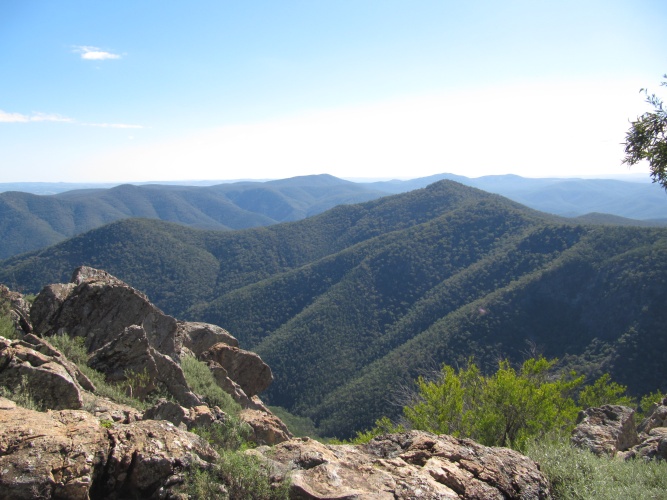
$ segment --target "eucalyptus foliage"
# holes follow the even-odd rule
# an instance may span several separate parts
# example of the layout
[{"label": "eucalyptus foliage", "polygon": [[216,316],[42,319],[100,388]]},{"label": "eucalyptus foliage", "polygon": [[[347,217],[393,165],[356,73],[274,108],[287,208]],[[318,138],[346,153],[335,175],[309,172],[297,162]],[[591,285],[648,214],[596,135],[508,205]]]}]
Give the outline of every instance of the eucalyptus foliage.
[{"label": "eucalyptus foliage", "polygon": [[[631,123],[631,127],[626,134],[625,155],[623,162],[631,166],[636,164],[643,160],[648,161],[653,181],[660,183],[667,191],[667,112],[664,108],[663,101],[653,93],[649,95],[646,89],[640,89],[646,96],[646,102],[653,106],[653,111],[644,113]],[[667,86],[667,75],[663,75],[666,81],[661,82],[661,86]]]}]

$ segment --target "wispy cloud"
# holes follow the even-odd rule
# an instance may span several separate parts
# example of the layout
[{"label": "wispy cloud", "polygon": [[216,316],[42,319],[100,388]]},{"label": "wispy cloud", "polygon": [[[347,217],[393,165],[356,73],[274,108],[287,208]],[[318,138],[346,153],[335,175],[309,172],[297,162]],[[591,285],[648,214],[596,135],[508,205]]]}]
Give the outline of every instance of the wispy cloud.
[{"label": "wispy cloud", "polygon": [[74,119],[55,114],[50,114],[37,112],[30,114],[26,114],[11,112],[0,110],[0,123],[19,123],[42,122],[57,122],[74,124],[81,126],[106,128],[129,129],[141,129],[146,128],[142,125],[119,123],[91,123],[79,122]]},{"label": "wispy cloud", "polygon": [[98,60],[120,59],[121,55],[106,51],[94,46],[74,46],[74,53],[79,53],[82,59],[89,60]]},{"label": "wispy cloud", "polygon": [[142,129],[145,128],[141,125],[128,124],[116,123],[82,123],[81,125],[96,127],[105,128],[129,129]]},{"label": "wispy cloud", "polygon": [[54,114],[38,113],[33,113],[29,115],[18,113],[11,113],[0,110],[0,122],[9,123],[46,122],[44,121],[53,122],[59,122],[72,123],[75,121],[69,118]]}]

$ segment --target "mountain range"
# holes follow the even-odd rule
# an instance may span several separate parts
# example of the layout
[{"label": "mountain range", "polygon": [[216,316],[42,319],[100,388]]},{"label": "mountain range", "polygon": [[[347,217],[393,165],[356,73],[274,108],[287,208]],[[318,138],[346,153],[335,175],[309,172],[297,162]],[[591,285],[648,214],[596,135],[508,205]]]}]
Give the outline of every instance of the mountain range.
[{"label": "mountain range", "polygon": [[[262,226],[309,217],[341,204],[357,203],[420,188],[438,180],[447,179],[502,195],[535,209],[568,217],[584,216],[591,213],[606,214],[605,223],[614,224],[647,225],[667,224],[667,196],[656,184],[597,179],[529,179],[511,175],[470,178],[447,174],[409,180],[357,183],[325,175],[308,176],[261,182],[239,182],[210,185],[185,186],[166,184],[126,185],[92,188],[74,184],[78,189],[67,190],[68,184],[24,183],[0,185],[0,189],[20,188],[38,193],[56,192],[50,195],[19,191],[0,192],[0,259],[51,245],[116,220],[135,217],[159,219],[202,229],[228,230]],[[603,216],[594,215],[600,223]]]},{"label": "mountain range", "polygon": [[536,353],[560,358],[560,366],[594,376],[607,372],[637,395],[666,387],[663,373],[667,317],[667,229],[591,224],[539,212],[494,194],[444,179],[420,189],[350,205],[341,205],[301,220],[234,231],[200,230],[158,220],[124,219],[99,227],[50,247],[0,261],[0,281],[15,289],[35,292],[48,283],[65,282],[74,268],[83,265],[104,269],[147,294],[166,312],[181,318],[219,324],[236,336],[243,347],[257,352],[272,367],[276,380],[263,398],[294,413],[311,418],[324,435],[346,437],[373,424],[376,417],[397,415],[401,388],[408,388],[416,376],[437,370],[442,362],[461,367],[472,355],[482,368],[492,372],[503,357],[516,362]]}]

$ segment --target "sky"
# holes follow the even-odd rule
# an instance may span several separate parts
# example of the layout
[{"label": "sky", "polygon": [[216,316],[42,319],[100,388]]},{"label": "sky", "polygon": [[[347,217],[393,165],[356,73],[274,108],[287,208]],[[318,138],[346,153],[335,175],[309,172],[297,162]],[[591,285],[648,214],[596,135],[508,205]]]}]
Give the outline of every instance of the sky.
[{"label": "sky", "polygon": [[598,177],[647,173],[647,166],[622,166],[624,136],[631,120],[648,110],[641,88],[660,94],[662,77],[667,71],[667,3],[662,0],[455,1],[443,0],[227,1],[125,0],[0,0],[0,182],[122,182],[269,179],[324,173],[351,179],[415,178],[446,172],[472,177],[511,173],[527,177]]}]

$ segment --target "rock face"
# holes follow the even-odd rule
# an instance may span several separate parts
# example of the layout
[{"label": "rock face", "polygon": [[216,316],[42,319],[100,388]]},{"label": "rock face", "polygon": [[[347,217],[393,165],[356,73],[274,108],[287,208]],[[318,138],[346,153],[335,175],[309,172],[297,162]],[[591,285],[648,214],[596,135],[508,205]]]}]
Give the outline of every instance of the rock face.
[{"label": "rock face", "polygon": [[290,440],[271,448],[263,447],[249,451],[263,457],[274,467],[278,476],[290,473],[292,498],[324,499],[448,499],[541,499],[550,497],[548,484],[535,462],[513,450],[486,447],[469,440],[460,440],[447,435],[437,436],[417,430],[406,433],[381,436],[364,445],[325,445],[307,438]]},{"label": "rock face", "polygon": [[[245,408],[257,409],[251,401],[251,397],[266,389],[273,380],[270,368],[255,354],[238,348],[238,341],[225,330],[215,325],[203,323],[179,321],[165,314],[150,302],[147,297],[107,272],[87,267],[81,267],[74,271],[70,284],[50,284],[39,293],[30,312],[33,328],[38,335],[48,336],[64,332],[85,338],[86,347],[91,355],[90,366],[104,373],[109,381],[121,381],[144,375],[149,378],[134,388],[139,391],[137,396],[142,396],[158,387],[164,388],[184,407],[200,406],[204,402],[189,390],[179,364],[180,356],[191,355],[208,361],[220,386]],[[260,409],[271,416],[266,407]],[[276,437],[281,434],[276,427]],[[261,428],[259,434],[266,434]]]},{"label": "rock face", "polygon": [[0,499],[62,498],[71,499],[104,498],[114,499],[131,498],[169,497],[170,489],[182,482],[182,472],[191,465],[204,466],[216,458],[216,452],[197,436],[180,430],[167,422],[149,421],[135,422],[106,429],[101,426],[99,420],[87,412],[73,410],[38,412],[15,407],[0,399]]}]

